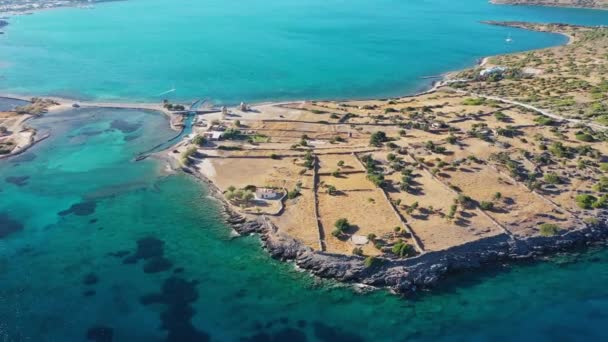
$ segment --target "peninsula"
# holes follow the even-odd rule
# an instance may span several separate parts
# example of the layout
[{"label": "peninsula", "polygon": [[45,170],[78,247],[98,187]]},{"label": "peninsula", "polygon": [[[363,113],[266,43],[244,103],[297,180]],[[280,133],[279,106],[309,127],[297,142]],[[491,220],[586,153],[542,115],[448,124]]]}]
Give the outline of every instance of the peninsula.
[{"label": "peninsula", "polygon": [[167,153],[187,171],[207,181],[215,195],[222,200],[236,230],[243,234],[259,232],[268,251],[276,258],[295,261],[297,265],[317,275],[405,292],[433,285],[448,272],[477,267],[483,263],[530,257],[600,241],[608,235],[608,136],[607,87],[605,78],[608,29],[555,24],[489,23],[559,33],[571,37],[567,46],[489,58],[483,66],[454,73],[429,92],[411,97],[354,101],[306,101],[223,108],[221,112],[197,117],[191,137]]},{"label": "peninsula", "polygon": [[171,149],[153,155],[207,182],[212,194],[223,202],[228,222],[241,234],[260,233],[264,245],[274,258],[289,260],[319,276],[390,289],[401,294],[435,285],[445,274],[490,263],[532,257],[602,241],[608,236],[608,82],[604,77],[608,63],[608,28],[553,24],[534,24],[518,22],[487,22],[489,24],[560,33],[571,38],[568,45],[553,48],[488,58],[478,67],[450,74],[429,91],[415,96],[376,100],[304,101],[239,106],[208,111],[189,111],[185,106],[166,103],[155,105],[88,103],[57,99],[31,99],[30,104],[0,115],[0,149],[5,157],[21,152],[35,142],[35,132],[24,127],[24,121],[49,109],[86,107],[137,108],[159,110],[170,116],[174,129],[185,127],[187,115],[192,115],[192,134]]}]

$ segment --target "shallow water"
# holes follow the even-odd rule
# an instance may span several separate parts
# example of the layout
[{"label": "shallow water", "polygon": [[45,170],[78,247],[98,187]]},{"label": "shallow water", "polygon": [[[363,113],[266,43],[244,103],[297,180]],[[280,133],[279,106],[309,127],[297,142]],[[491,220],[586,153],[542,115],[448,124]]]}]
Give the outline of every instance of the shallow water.
[{"label": "shallow water", "polygon": [[[608,24],[608,12],[574,9],[491,6],[487,0],[409,0],[348,1],[340,0],[129,0],[96,5],[94,9],[57,9],[13,18],[0,40],[0,92],[55,95],[73,98],[91,98],[107,100],[158,101],[165,97],[189,101],[195,98],[212,98],[216,103],[227,102],[232,103],[290,99],[351,98],[401,95],[414,92],[428,86],[429,81],[421,78],[469,66],[482,56],[557,45],[565,42],[565,38],[557,35],[484,25],[480,20],[519,20],[592,24]],[[512,44],[504,42],[509,34],[514,39]],[[173,88],[175,92],[159,95]]]},{"label": "shallow water", "polygon": [[[480,272],[453,277],[443,289],[411,299],[402,299],[382,291],[362,295],[330,281],[319,281],[285,264],[272,260],[261,250],[257,237],[230,239],[230,229],[222,223],[216,202],[206,197],[206,188],[184,174],[163,176],[164,165],[154,160],[132,161],[138,153],[173,135],[162,114],[128,110],[76,110],[31,121],[37,128],[50,131],[53,136],[16,159],[0,161],[0,224],[6,234],[0,234],[0,338],[6,341],[81,341],[88,332],[102,335],[111,329],[114,341],[198,341],[207,339],[229,341],[254,337],[253,341],[284,340],[304,341],[485,340],[568,340],[605,338],[608,304],[608,252],[600,250],[569,258],[564,256],[544,264],[507,266],[499,272]],[[21,177],[18,182],[7,182],[8,177]]]}]

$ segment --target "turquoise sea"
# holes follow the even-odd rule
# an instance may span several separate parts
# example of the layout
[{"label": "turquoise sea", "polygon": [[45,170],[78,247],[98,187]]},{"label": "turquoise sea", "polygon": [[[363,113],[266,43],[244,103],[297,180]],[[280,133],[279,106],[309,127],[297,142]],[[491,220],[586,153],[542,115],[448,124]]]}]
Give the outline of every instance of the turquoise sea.
[{"label": "turquoise sea", "polygon": [[[0,41],[0,92],[55,95],[73,98],[140,101],[158,101],[165,97],[189,101],[195,98],[211,98],[217,103],[232,103],[290,99],[351,98],[401,95],[414,92],[428,86],[430,80],[420,78],[470,66],[484,56],[556,45],[566,42],[562,36],[484,25],[481,20],[522,20],[542,22],[564,22],[586,24],[607,24],[608,16],[605,12],[572,9],[493,6],[482,0],[376,0],[129,0],[98,5],[93,9],[68,8],[39,12],[34,15],[13,17]],[[168,95],[158,95],[173,88],[177,91]],[[505,40],[510,34],[513,40],[510,45]]]},{"label": "turquoise sea", "polygon": [[[163,163],[151,159],[135,162],[134,157],[174,136],[164,116],[154,112],[132,110],[82,109],[46,115],[29,123],[51,137],[20,156],[0,162],[0,341],[529,341],[599,341],[608,339],[608,250],[599,248],[573,254],[555,256],[542,263],[502,265],[496,269],[450,276],[441,288],[410,298],[400,298],[383,291],[360,293],[353,288],[314,278],[266,255],[255,236],[234,239],[221,219],[217,202],[207,197],[205,186],[182,174],[167,175]],[[0,90],[24,94],[51,94],[82,98],[156,101],[155,95],[175,85],[174,98],[185,99],[205,96],[227,102],[296,98],[385,96],[413,91],[423,86],[419,77],[469,65],[483,55],[563,43],[563,37],[478,25],[480,19],[518,19],[600,24],[608,22],[608,12],[562,9],[495,7],[480,1],[289,1],[202,1],[134,0],[100,5],[91,10],[59,9],[11,19],[6,35],[0,37]],[[504,37],[510,33],[516,42],[505,46]],[[0,101],[0,110],[18,104]]]}]

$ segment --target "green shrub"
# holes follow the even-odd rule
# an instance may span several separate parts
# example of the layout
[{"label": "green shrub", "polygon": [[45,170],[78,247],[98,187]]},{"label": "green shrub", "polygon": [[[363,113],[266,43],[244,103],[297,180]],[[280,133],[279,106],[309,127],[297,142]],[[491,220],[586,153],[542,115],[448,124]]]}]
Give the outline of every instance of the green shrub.
[{"label": "green shrub", "polygon": [[598,199],[594,196],[587,194],[582,194],[577,196],[576,197],[576,202],[580,208],[585,209],[592,209],[594,204],[597,200]]},{"label": "green shrub", "polygon": [[372,174],[368,174],[367,177],[373,184],[379,187],[383,186],[384,184],[385,178],[384,180],[384,175],[376,173],[370,173]]},{"label": "green shrub", "polygon": [[593,190],[599,192],[608,192],[608,177],[604,176],[602,176],[599,181],[598,183],[593,186]]},{"label": "green shrub", "polygon": [[361,256],[363,255],[363,251],[361,247],[356,247],[352,250],[352,254],[355,255]]},{"label": "green shrub", "polygon": [[376,258],[377,257],[369,256],[364,260],[364,266],[368,268],[378,265],[381,263],[381,260]]},{"label": "green shrub", "polygon": [[466,98],[462,103],[463,105],[472,106],[477,106],[485,104],[486,100],[485,98]]},{"label": "green shrub", "polygon": [[559,176],[555,173],[546,173],[543,178],[544,178],[544,181],[548,184],[557,184],[561,183],[561,180]]},{"label": "green shrub", "polygon": [[372,146],[381,147],[384,142],[388,141],[388,138],[385,132],[379,131],[377,131],[372,134],[370,138],[370,145]]},{"label": "green shrub", "polygon": [[547,126],[553,125],[555,123],[554,120],[548,117],[542,116],[540,116],[533,120],[540,125]]},{"label": "green shrub", "polygon": [[543,236],[553,236],[559,233],[560,229],[558,225],[554,224],[545,223],[540,225],[540,234]]},{"label": "green shrub", "polygon": [[414,247],[408,244],[401,240],[399,240],[392,248],[392,253],[400,257],[405,257],[413,255],[415,251]]},{"label": "green shrub", "polygon": [[294,199],[300,195],[300,191],[297,189],[296,189],[289,191],[287,194],[288,199]]},{"label": "green shrub", "polygon": [[509,116],[508,116],[502,112],[499,111],[494,114],[495,118],[500,121],[505,121],[509,119]]},{"label": "green shrub", "polygon": [[347,219],[345,218],[340,218],[335,222],[334,227],[342,233],[350,227],[350,225]]},{"label": "green shrub", "polygon": [[331,185],[327,185],[327,190],[328,194],[333,196],[334,195],[336,194],[337,190],[335,186]]},{"label": "green shrub", "polygon": [[480,204],[481,209],[489,211],[490,210],[494,209],[494,204],[492,202],[482,201]]},{"label": "green shrub", "polygon": [[193,146],[191,146],[182,153],[181,158],[181,162],[184,166],[188,166],[190,165],[192,161],[193,160],[189,159],[197,153],[197,148]]},{"label": "green shrub", "polygon": [[577,132],[575,135],[576,139],[585,142],[593,142],[594,140],[593,136],[587,133],[581,132]]},{"label": "green shrub", "polygon": [[203,146],[206,144],[207,140],[204,136],[198,135],[197,135],[192,139],[192,143],[199,146]]}]

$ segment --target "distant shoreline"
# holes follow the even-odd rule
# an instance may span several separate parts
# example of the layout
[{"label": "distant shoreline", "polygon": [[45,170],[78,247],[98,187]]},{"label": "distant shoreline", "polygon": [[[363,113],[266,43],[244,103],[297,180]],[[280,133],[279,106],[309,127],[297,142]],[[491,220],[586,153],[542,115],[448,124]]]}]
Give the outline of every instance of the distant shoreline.
[{"label": "distant shoreline", "polygon": [[570,4],[566,3],[553,2],[545,0],[490,0],[490,3],[497,5],[527,6],[546,7],[572,8],[577,9],[607,10],[608,10],[608,1],[601,0],[599,1],[604,1],[605,5],[604,6],[596,5],[594,0],[592,6],[588,5],[588,2],[582,2],[574,0],[568,0],[571,2]]}]

